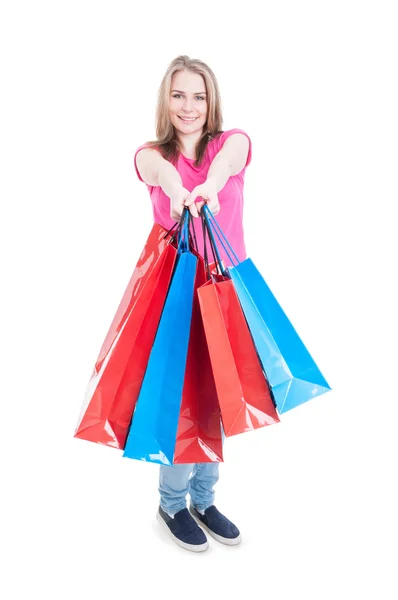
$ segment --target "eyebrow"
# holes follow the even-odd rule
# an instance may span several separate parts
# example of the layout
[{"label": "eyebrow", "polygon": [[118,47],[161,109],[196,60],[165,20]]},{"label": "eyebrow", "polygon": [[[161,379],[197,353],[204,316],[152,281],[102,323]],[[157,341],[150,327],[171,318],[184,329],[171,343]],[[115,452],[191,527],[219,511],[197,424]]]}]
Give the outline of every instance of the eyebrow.
[{"label": "eyebrow", "polygon": [[[195,93],[193,94],[195,95],[206,95],[206,92],[197,92]],[[176,92],[184,94],[186,92],[184,92],[180,90],[173,90],[170,92]]]}]

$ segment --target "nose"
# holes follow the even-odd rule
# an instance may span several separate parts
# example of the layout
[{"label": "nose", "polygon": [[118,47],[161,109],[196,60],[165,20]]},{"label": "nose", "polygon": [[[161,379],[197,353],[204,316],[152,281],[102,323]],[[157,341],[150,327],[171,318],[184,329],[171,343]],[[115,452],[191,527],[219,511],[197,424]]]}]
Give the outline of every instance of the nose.
[{"label": "nose", "polygon": [[192,108],[192,100],[185,98],[183,105],[183,110],[188,113],[191,112]]}]

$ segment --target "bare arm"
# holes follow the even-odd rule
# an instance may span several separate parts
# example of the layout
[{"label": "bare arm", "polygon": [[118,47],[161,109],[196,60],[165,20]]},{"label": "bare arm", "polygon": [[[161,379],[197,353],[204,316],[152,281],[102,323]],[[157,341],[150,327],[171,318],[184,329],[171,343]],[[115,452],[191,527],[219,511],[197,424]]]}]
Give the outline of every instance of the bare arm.
[{"label": "bare arm", "polygon": [[249,139],[243,134],[239,133],[235,133],[228,138],[224,143],[222,147],[213,160],[208,171],[207,179],[212,179],[215,183],[217,193],[221,191],[227,182],[230,176],[238,174],[244,167],[247,160],[249,149]]},{"label": "bare arm", "polygon": [[[157,150],[145,148],[138,153],[136,159],[137,167],[142,178],[148,185],[159,186],[170,199],[170,215],[173,220],[179,221],[183,210],[185,199],[189,196],[189,191],[183,187],[182,179],[176,168],[168,161],[164,159]],[[197,217],[198,213],[195,206],[189,207],[192,215]]]},{"label": "bare arm", "polygon": [[210,180],[215,184],[215,190],[217,193],[223,189],[231,175],[231,170],[229,160],[227,156],[220,150],[214,158],[212,162],[208,171],[207,177],[207,181]]},{"label": "bare arm", "polygon": [[183,188],[181,177],[176,168],[168,161],[164,160],[164,162],[160,166],[158,174],[158,183],[167,196],[171,198],[177,189]]},{"label": "bare arm", "polygon": [[171,197],[174,191],[178,187],[182,187],[182,181],[178,172],[175,168],[169,161],[165,160],[157,150],[149,148],[146,148],[137,153],[136,161],[138,169],[142,178],[148,185],[155,186],[160,186],[167,196]]},{"label": "bare arm", "polygon": [[[202,184],[196,186],[186,200],[184,205],[191,207],[195,205],[199,211],[206,202],[213,215],[217,215],[220,209],[218,198],[218,194],[224,187],[230,177],[240,173],[246,165],[249,149],[249,141],[246,135],[239,133],[233,133],[224,143],[221,149],[214,158],[209,168],[206,181]],[[202,197],[204,199],[196,204],[196,197]]]}]

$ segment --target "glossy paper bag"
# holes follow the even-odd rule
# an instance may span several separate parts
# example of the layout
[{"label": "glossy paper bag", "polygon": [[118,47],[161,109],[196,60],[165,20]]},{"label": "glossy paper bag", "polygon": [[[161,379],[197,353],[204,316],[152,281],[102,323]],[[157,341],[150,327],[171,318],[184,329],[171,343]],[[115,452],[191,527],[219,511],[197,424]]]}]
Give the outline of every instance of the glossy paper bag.
[{"label": "glossy paper bag", "polygon": [[184,383],[173,462],[174,464],[187,463],[218,462],[223,461],[222,446],[222,439],[219,404],[200,309],[197,291],[206,281],[205,267],[203,258],[198,255],[198,262],[195,282],[191,326]]},{"label": "glossy paper bag", "polygon": [[329,391],[330,387],[299,336],[251,259],[247,259],[229,270],[251,331],[264,369],[270,382],[279,413],[283,413]]},{"label": "glossy paper bag", "polygon": [[166,234],[166,230],[156,223],[152,229],[105,339],[88,385],[75,437],[117,448],[123,448],[134,408],[141,385],[166,297],[177,253]]},{"label": "glossy paper bag", "polygon": [[262,365],[272,389],[278,412],[283,413],[318,396],[327,392],[331,389],[312,357],[260,273],[250,258],[239,263],[228,241],[210,211],[205,207],[207,222],[214,235],[229,253],[231,264],[227,272],[233,282],[253,338]]},{"label": "glossy paper bag", "polygon": [[192,310],[194,286],[197,262],[197,258],[185,248],[179,255],[166,300],[140,392],[133,416],[123,456],[140,460],[170,465],[173,461],[185,374]]},{"label": "glossy paper bag", "polygon": [[224,430],[227,437],[276,423],[279,421],[266,379],[259,360],[232,281],[226,278],[222,281],[207,283],[198,290],[198,294],[203,322],[212,366]]}]

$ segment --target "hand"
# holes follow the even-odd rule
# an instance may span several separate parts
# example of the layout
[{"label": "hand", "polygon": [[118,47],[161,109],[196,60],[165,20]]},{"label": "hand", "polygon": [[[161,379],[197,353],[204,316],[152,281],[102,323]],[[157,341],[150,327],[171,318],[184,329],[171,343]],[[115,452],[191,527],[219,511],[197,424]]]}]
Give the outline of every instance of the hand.
[{"label": "hand", "polygon": [[[171,218],[175,221],[180,221],[183,211],[184,207],[184,203],[190,194],[189,190],[188,190],[182,186],[178,186],[175,190],[170,197],[170,214]],[[191,215],[192,213],[194,217],[199,215],[194,215],[191,210]]]},{"label": "hand", "polygon": [[[185,201],[185,206],[189,206],[193,216],[199,216],[202,206],[206,203],[213,215],[217,215],[220,211],[220,206],[217,193],[215,180],[210,178],[205,181],[204,183],[199,185],[194,188]],[[196,204],[196,215],[192,212],[191,207],[195,205]],[[200,197],[204,200],[195,203],[196,197]]]}]

